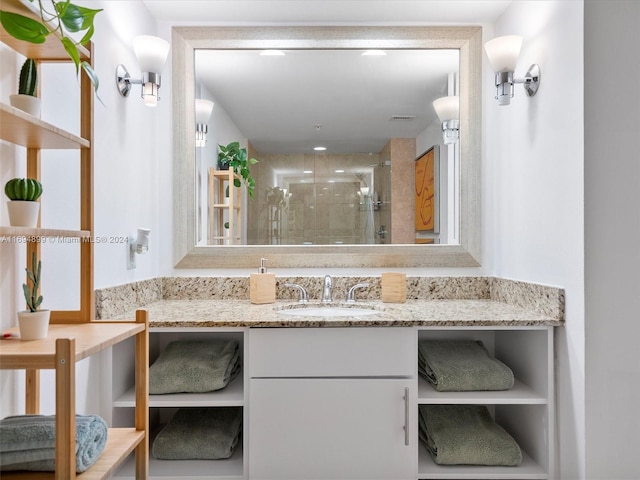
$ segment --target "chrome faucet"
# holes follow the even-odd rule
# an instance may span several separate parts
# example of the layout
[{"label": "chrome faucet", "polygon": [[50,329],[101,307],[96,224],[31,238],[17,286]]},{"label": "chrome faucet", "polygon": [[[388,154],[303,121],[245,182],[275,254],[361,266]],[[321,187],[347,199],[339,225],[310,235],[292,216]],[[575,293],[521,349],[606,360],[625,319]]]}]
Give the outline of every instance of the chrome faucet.
[{"label": "chrome faucet", "polygon": [[285,287],[298,289],[299,293],[299,298],[298,303],[308,303],[308,296],[306,291],[305,288],[300,285],[292,283],[285,283]]},{"label": "chrome faucet", "polygon": [[355,303],[355,291],[358,289],[365,288],[369,287],[369,283],[359,283],[350,288],[347,295],[346,302],[347,303]]},{"label": "chrome faucet", "polygon": [[321,302],[325,303],[329,303],[332,302],[332,280],[329,274],[324,277],[324,279]]}]

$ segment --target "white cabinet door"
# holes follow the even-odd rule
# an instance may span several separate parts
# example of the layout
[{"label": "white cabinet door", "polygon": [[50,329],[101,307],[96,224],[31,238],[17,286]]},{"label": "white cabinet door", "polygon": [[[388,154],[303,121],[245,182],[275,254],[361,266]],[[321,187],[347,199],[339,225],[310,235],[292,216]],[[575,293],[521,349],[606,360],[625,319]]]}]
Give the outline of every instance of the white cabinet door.
[{"label": "white cabinet door", "polygon": [[[412,379],[360,379],[338,378],[272,379],[251,379],[250,384],[250,436],[249,475],[251,480],[360,479],[404,480],[416,478],[417,471],[417,414],[414,388]],[[405,423],[410,430],[405,432]]]}]

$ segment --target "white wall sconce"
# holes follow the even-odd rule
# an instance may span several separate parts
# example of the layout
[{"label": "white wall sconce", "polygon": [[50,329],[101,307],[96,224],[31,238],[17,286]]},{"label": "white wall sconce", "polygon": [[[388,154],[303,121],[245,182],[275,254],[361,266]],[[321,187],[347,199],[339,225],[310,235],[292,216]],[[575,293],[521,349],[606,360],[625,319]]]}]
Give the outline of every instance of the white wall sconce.
[{"label": "white wall sconce", "polygon": [[149,239],[150,229],[138,228],[137,231],[137,237],[135,238],[131,236],[128,241],[128,250],[127,269],[136,269],[136,263],[135,254],[144,254],[148,252],[149,248]]},{"label": "white wall sconce", "polygon": [[127,97],[131,89],[131,84],[142,84],[141,95],[146,106],[156,106],[159,99],[159,90],[161,83],[161,75],[169,50],[170,46],[168,42],[158,37],[146,35],[142,35],[134,38],[133,43],[134,51],[138,61],[142,74],[142,78],[138,79],[132,79],[128,71],[124,65],[120,64],[116,67],[116,81],[118,90],[122,96]]},{"label": "white wall sconce", "polygon": [[459,139],[459,96],[446,96],[437,99],[433,102],[433,106],[439,119],[442,123],[443,140],[445,145],[453,144]]},{"label": "white wall sconce", "polygon": [[499,105],[510,105],[510,100],[514,94],[514,89],[513,85],[516,83],[523,83],[527,95],[531,97],[535,95],[540,85],[540,67],[536,64],[532,64],[529,68],[523,79],[514,78],[515,67],[519,56],[522,43],[522,37],[517,35],[508,35],[495,38],[485,43],[484,48],[492,68],[495,73],[496,97]]},{"label": "white wall sconce", "polygon": [[206,147],[206,135],[208,132],[208,127],[207,123],[212,113],[214,102],[204,99],[196,99],[195,102],[196,141],[196,147]]}]

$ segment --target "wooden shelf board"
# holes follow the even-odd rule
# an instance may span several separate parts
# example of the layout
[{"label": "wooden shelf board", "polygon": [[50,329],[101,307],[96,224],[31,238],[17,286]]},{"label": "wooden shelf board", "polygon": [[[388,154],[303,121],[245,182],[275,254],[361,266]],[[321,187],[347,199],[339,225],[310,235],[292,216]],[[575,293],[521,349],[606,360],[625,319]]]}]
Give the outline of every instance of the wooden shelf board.
[{"label": "wooden shelf board", "polygon": [[[144,330],[144,325],[131,322],[123,322],[121,323],[89,323],[72,325],[50,324],[47,338],[41,340],[23,341],[18,339],[0,340],[2,348],[0,350],[0,369],[50,369],[55,368],[55,342],[57,338],[76,338],[76,362],[111,346]],[[17,327],[11,330],[17,331]]]},{"label": "wooden shelf board", "polygon": [[[209,407],[232,406],[243,406],[244,402],[243,385],[243,373],[242,372],[225,388],[214,392],[198,393],[182,393],[157,395],[149,394],[149,407]],[[135,388],[131,388],[120,397],[114,401],[114,407],[135,407]]]},{"label": "wooden shelf board", "polygon": [[2,129],[0,129],[0,139],[29,148],[62,149],[67,149],[90,148],[90,141],[52,125],[7,104],[0,103],[0,124],[2,124]]},{"label": "wooden shelf board", "polygon": [[514,480],[519,479],[540,480],[549,479],[549,475],[545,470],[523,451],[523,459],[521,465],[516,467],[498,466],[454,465],[439,465],[435,464],[423,445],[419,444],[419,454],[418,477],[420,480],[435,479],[479,479],[496,480],[505,479]]},{"label": "wooden shelf board", "polygon": [[503,391],[482,391],[460,392],[438,392],[423,378],[419,376],[418,383],[418,403],[421,404],[544,404],[548,403],[545,397],[535,392],[532,388],[516,379],[512,389]]},{"label": "wooden shelf board", "polygon": [[[109,478],[140,442],[144,440],[144,431],[137,431],[133,428],[108,429],[107,443],[103,452],[100,457],[90,469],[80,474],[75,475],[77,479],[86,480],[100,480]],[[52,472],[2,472],[2,480],[23,479],[37,480],[44,479],[54,479],[56,475]]]},{"label": "wooden shelf board", "polygon": [[[49,35],[44,44],[34,44],[16,39],[8,34],[4,28],[0,27],[0,41],[7,45],[24,56],[32,59],[44,61],[64,61],[71,62],[63,46],[60,42],[59,37],[56,33]],[[16,0],[2,0],[2,10],[22,15],[41,22],[41,18],[37,12],[36,6],[24,1]],[[77,46],[81,60],[89,60],[90,56],[88,50],[82,46]]]},{"label": "wooden shelf board", "polygon": [[7,226],[0,226],[0,237],[39,237],[41,238],[45,237],[49,238],[53,237],[76,238],[87,238],[91,236],[91,232],[87,230],[72,230],[64,229],[42,228],[21,227]]}]

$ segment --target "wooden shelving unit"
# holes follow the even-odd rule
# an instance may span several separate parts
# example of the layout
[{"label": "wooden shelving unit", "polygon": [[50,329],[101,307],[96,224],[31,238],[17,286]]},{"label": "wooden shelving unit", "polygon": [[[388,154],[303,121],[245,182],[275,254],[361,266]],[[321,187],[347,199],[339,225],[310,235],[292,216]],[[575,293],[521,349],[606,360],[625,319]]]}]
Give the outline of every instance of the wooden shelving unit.
[{"label": "wooden shelving unit", "polygon": [[[55,370],[56,382],[56,472],[3,472],[2,479],[25,478],[53,478],[57,480],[88,479],[108,479],[132,451],[136,451],[136,478],[145,479],[148,466],[148,448],[146,438],[148,423],[148,317],[147,311],[138,311],[136,323],[90,323],[75,325],[50,325],[47,339],[24,342],[17,340],[3,340],[0,352],[0,369],[24,369],[31,370],[50,369]],[[77,362],[134,336],[136,345],[135,392],[135,428],[109,429],[107,446],[98,460],[89,470],[76,476],[74,442],[75,430],[75,370]],[[28,382],[27,395],[27,413],[38,413],[37,379],[34,384]]]},{"label": "wooden shelving unit", "polygon": [[[213,245],[238,245],[242,243],[241,232],[241,218],[242,206],[241,189],[233,185],[234,179],[239,178],[232,170],[216,170],[210,167],[209,171],[208,216],[208,244]],[[226,196],[227,189],[230,194]]]},{"label": "wooden shelving unit", "polygon": [[[12,227],[0,227],[0,237],[32,237],[32,241],[27,241],[27,256],[28,260],[34,251],[39,254],[40,244],[35,237],[49,237],[53,236],[86,238],[91,237],[93,230],[93,112],[94,99],[93,87],[86,75],[80,75],[80,135],[74,134],[1,102],[0,105],[0,139],[26,148],[27,177],[41,179],[41,149],[79,149],[80,177],[80,212],[79,227],[77,231],[62,231],[54,228],[22,230],[14,231]],[[78,310],[51,312],[51,323],[81,323],[91,321],[94,312],[93,281],[93,242],[84,240],[80,247],[80,305]],[[49,62],[71,62],[63,47],[57,39],[48,37],[44,44],[34,44],[17,40],[6,33],[5,29],[0,27],[0,40],[19,54],[34,59],[38,65]],[[2,9],[39,20],[33,5],[24,0],[3,0]],[[88,44],[80,49],[80,58],[92,64],[92,45]]]},{"label": "wooden shelving unit", "polygon": [[[40,393],[39,369],[55,370],[56,447],[56,472],[2,472],[2,478],[53,478],[57,480],[90,479],[105,479],[110,477],[131,452],[135,451],[135,477],[141,479],[148,478],[148,316],[146,311],[138,312],[136,322],[112,323],[94,322],[93,243],[93,87],[86,75],[81,74],[79,87],[80,103],[80,134],[69,132],[4,103],[0,102],[0,139],[26,149],[26,173],[29,178],[41,179],[41,150],[58,149],[79,151],[80,216],[77,230],[59,229],[54,226],[41,227],[40,220],[35,228],[0,226],[0,241],[26,244],[28,262],[35,251],[40,258],[40,246],[45,238],[58,237],[79,244],[80,256],[80,301],[78,310],[52,311],[48,335],[45,339],[32,341],[4,340],[0,343],[0,369],[22,369],[26,371],[26,414],[38,414]],[[135,361],[134,428],[109,428],[107,445],[97,462],[86,472],[76,475],[75,452],[75,371],[77,362],[131,337],[135,337]],[[49,62],[71,62],[62,44],[52,33],[43,44],[33,44],[12,38],[4,29],[0,27],[0,41],[21,55],[35,60],[37,65]],[[2,9],[40,20],[34,6],[28,0],[2,0]],[[92,63],[92,43],[79,48],[80,60]]]}]

